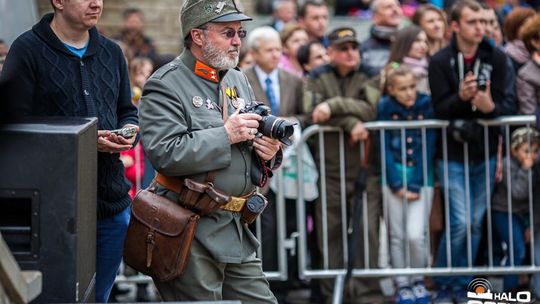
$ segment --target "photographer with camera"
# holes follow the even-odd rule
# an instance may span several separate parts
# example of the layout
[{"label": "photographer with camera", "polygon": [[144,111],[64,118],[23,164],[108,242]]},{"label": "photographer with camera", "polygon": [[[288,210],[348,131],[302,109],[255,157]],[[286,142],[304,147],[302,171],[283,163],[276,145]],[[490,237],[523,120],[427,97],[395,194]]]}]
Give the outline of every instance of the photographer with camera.
[{"label": "photographer with camera", "polygon": [[[241,12],[236,0],[186,0],[181,9],[182,34],[184,38],[184,49],[181,55],[154,73],[145,85],[140,108],[141,136],[147,156],[158,172],[156,179],[156,193],[198,213],[200,217],[190,249],[186,268],[182,275],[166,282],[153,279],[164,301],[205,301],[238,300],[248,303],[278,303],[270,290],[255,251],[260,244],[247,227],[265,207],[262,195],[255,193],[255,186],[263,186],[281,160],[280,139],[284,140],[290,129],[281,120],[269,115],[264,107],[253,107],[256,102],[246,76],[234,68],[238,63],[241,41],[246,35],[241,22],[252,19]],[[202,187],[207,194],[212,194],[210,203],[199,200],[194,192]]]},{"label": "photographer with camera", "polygon": [[[489,147],[484,147],[483,128],[474,121],[478,119],[488,119],[512,114],[516,103],[506,89],[507,63],[506,55],[496,47],[491,46],[485,36],[487,21],[481,5],[474,0],[461,0],[454,5],[451,15],[451,25],[454,35],[450,45],[440,51],[431,58],[428,74],[436,118],[452,121],[447,131],[448,179],[444,179],[445,174],[441,148],[438,152],[438,169],[441,187],[449,187],[450,238],[452,265],[447,265],[446,233],[443,233],[436,260],[436,267],[473,267],[468,264],[467,221],[471,222],[471,245],[472,261],[475,261],[482,233],[483,223],[487,206],[487,193],[493,189],[499,133],[498,128],[489,128]],[[466,288],[471,276],[445,276],[434,279],[439,289],[436,301],[446,302],[454,298],[459,302],[466,299]],[[465,177],[464,143],[469,143],[468,164],[469,177]],[[489,184],[486,185],[486,170],[485,149],[488,149],[489,161]],[[470,195],[470,209],[465,205]],[[467,178],[471,181],[470,186],[466,185]],[[465,210],[471,210],[469,215]]]}]

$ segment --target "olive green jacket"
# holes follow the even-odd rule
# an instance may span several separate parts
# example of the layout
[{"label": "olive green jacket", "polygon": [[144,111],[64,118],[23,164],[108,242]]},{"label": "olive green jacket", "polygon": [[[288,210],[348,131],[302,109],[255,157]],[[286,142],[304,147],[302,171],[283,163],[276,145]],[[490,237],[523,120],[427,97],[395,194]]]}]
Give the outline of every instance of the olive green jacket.
[{"label": "olive green jacket", "polygon": [[[242,99],[248,107],[255,98],[245,75],[235,69],[210,74],[211,69],[201,68],[192,53],[186,49],[181,55],[154,73],[144,87],[140,108],[140,126],[141,138],[145,152],[155,169],[163,175],[188,178],[204,181],[208,172],[216,170],[215,187],[228,195],[239,196],[251,193],[255,188],[250,177],[252,146],[247,142],[231,145],[225,129],[221,111],[223,99],[227,99],[229,116],[237,109],[233,106]],[[220,210],[212,214],[201,218],[197,228],[195,236],[219,263],[239,263],[254,252],[259,244],[254,236],[241,221],[239,213]],[[177,198],[174,193],[158,187],[158,194],[166,196],[175,202]],[[235,89],[239,98],[234,101],[223,90],[230,92],[231,87]],[[212,82],[211,75],[219,79]]]},{"label": "olive green jacket", "polygon": [[[346,132],[344,143],[346,176],[353,179],[358,173],[358,167],[360,163],[360,149],[358,144],[353,145],[349,143],[350,133],[357,122],[373,121],[376,117],[376,104],[379,98],[378,92],[369,88],[367,76],[357,70],[344,77],[340,77],[332,65],[328,64],[315,69],[309,76],[304,97],[304,109],[305,113],[311,113],[316,106],[323,102],[328,102],[331,112],[330,120],[321,124],[340,127]],[[337,133],[327,133],[325,137],[325,156],[326,176],[333,178],[339,178],[340,170],[339,137]],[[315,160],[319,160],[318,146],[315,150]]]}]

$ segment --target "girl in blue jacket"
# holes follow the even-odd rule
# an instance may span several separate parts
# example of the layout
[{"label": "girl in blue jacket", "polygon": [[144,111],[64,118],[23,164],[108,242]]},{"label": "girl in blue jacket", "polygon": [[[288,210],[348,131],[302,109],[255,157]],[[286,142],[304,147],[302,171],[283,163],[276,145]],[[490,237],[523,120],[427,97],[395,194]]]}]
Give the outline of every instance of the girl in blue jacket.
[{"label": "girl in blue jacket", "polygon": [[[386,177],[383,190],[385,202],[388,207],[388,216],[390,235],[390,251],[393,268],[424,267],[428,264],[428,250],[426,242],[427,226],[433,193],[432,166],[435,141],[435,131],[426,129],[426,136],[422,139],[422,129],[404,129],[404,135],[401,129],[391,129],[384,132],[384,159]],[[378,120],[385,121],[406,121],[430,119],[434,118],[434,114],[430,96],[418,93],[416,77],[412,70],[407,67],[394,64],[388,69],[385,86],[386,94],[382,97],[378,107]],[[397,289],[396,302],[401,304],[424,303],[431,303],[431,297],[424,284],[423,276],[416,276],[411,278],[404,276],[399,276],[394,279]],[[428,165],[424,172],[424,162]],[[423,144],[426,149],[423,153]]]}]

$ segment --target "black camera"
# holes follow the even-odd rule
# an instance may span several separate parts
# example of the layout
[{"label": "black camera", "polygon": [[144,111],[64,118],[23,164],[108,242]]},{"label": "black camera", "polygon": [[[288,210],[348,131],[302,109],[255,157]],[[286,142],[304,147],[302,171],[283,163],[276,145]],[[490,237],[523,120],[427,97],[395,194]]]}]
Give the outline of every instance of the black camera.
[{"label": "black camera", "polygon": [[252,106],[248,107],[241,110],[240,113],[254,113],[259,115],[263,118],[259,123],[258,132],[257,136],[260,136],[260,134],[267,136],[271,138],[277,139],[286,145],[291,145],[292,143],[289,138],[294,132],[294,128],[293,126],[297,124],[281,118],[271,115],[271,109],[267,106],[261,103],[256,103]]},{"label": "black camera", "polygon": [[477,78],[477,86],[478,90],[483,91],[485,91],[487,87],[487,80],[488,80],[486,76],[482,73],[480,73]]},{"label": "black camera", "polygon": [[478,90],[483,91],[487,90],[487,84],[490,78],[491,78],[492,66],[487,64],[481,64],[481,68],[479,70],[477,74],[477,86]]}]

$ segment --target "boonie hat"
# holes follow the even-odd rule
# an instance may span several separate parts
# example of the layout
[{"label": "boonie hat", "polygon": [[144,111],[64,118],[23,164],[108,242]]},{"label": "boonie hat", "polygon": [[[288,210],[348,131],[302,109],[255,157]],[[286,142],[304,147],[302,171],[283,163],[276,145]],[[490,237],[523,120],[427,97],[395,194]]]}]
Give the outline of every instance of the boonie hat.
[{"label": "boonie hat", "polygon": [[253,20],[252,18],[244,14],[241,10],[241,5],[238,0],[186,0],[181,9],[180,18],[182,30],[182,34],[184,38],[189,35],[192,29],[199,27],[209,22],[220,22],[243,21]]}]

